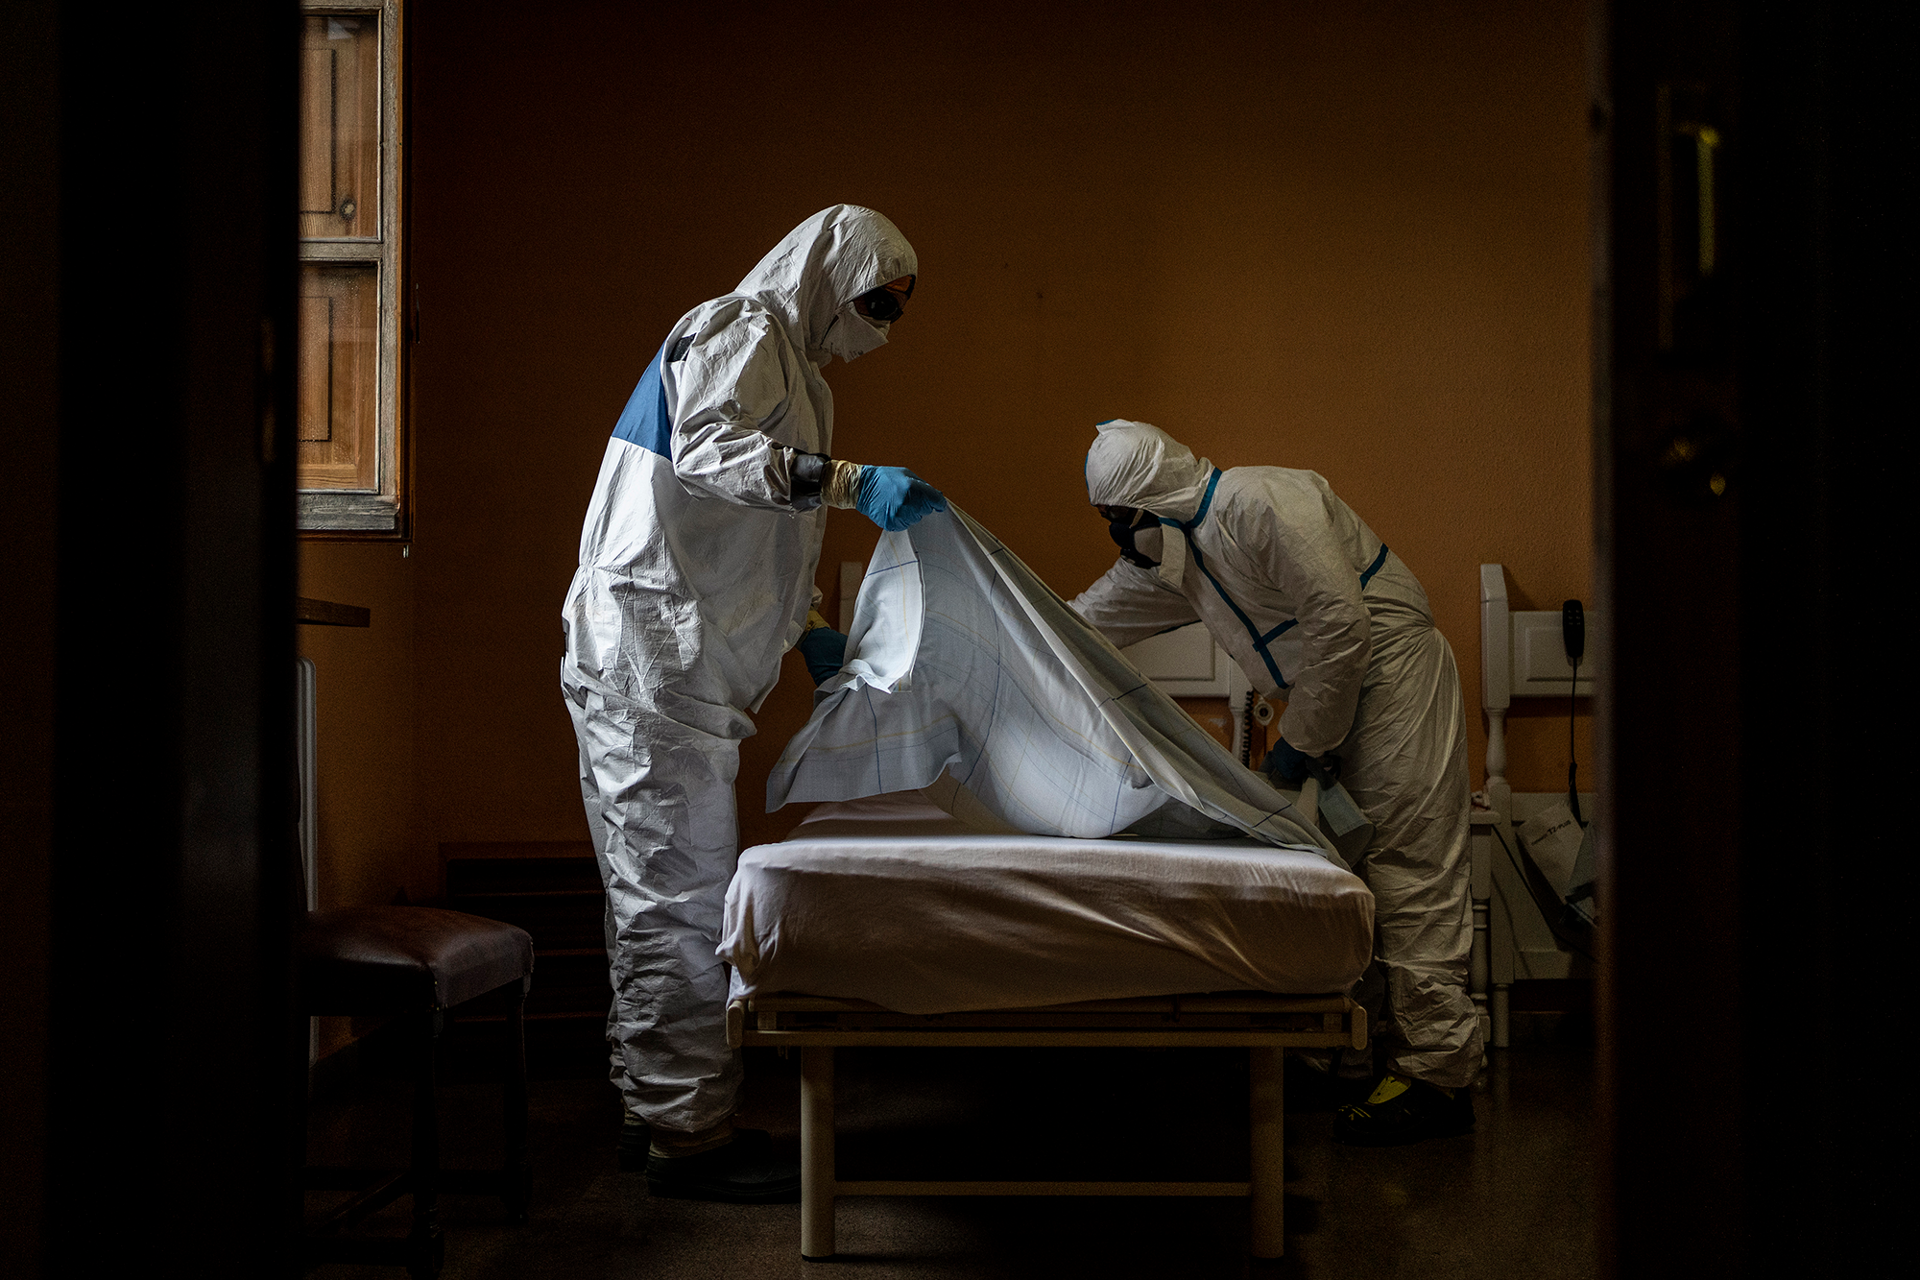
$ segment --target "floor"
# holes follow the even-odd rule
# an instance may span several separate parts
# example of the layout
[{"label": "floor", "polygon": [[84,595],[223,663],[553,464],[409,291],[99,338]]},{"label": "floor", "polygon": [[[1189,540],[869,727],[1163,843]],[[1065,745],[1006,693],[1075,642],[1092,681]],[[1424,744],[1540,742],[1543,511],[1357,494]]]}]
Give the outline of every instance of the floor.
[{"label": "floor", "polygon": [[[631,1277],[714,1280],[854,1274],[874,1280],[992,1277],[1392,1277],[1581,1280],[1594,1275],[1593,1051],[1578,1022],[1557,1014],[1515,1014],[1515,1047],[1495,1053],[1475,1087],[1476,1133],[1392,1150],[1352,1149],[1330,1142],[1332,1093],[1321,1075],[1288,1063],[1287,1258],[1271,1264],[1248,1261],[1245,1201],[1190,1199],[851,1199],[837,1209],[838,1258],[811,1264],[798,1258],[798,1206],[728,1206],[649,1198],[642,1176],[616,1172],[612,1151],[621,1116],[610,1085],[572,1070],[531,1084],[531,1140],[536,1182],[531,1222],[511,1227],[488,1197],[443,1198],[448,1280],[595,1280]],[[1229,1050],[842,1050],[838,1057],[839,1165],[843,1177],[1244,1178],[1245,1054]],[[348,1099],[314,1109],[308,1144],[314,1162],[399,1160],[405,1152],[409,1091],[401,1080],[360,1080]],[[451,1080],[440,1093],[447,1166],[483,1167],[499,1153],[498,1088],[482,1080]],[[743,1118],[798,1154],[797,1060],[751,1050]],[[315,1280],[402,1276],[400,1270],[327,1265],[308,1273]],[[405,1201],[363,1223],[361,1234],[405,1234]],[[312,1193],[309,1213],[323,1211],[329,1194]]]}]

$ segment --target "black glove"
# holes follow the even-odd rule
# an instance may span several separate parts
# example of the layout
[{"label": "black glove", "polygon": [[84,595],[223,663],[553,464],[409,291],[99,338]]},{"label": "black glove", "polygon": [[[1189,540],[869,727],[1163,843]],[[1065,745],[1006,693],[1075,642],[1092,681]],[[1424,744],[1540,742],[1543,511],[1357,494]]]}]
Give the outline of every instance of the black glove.
[{"label": "black glove", "polygon": [[1309,758],[1281,738],[1277,740],[1267,754],[1262,765],[1263,772],[1271,779],[1298,786],[1309,776]]},{"label": "black glove", "polygon": [[839,672],[844,662],[848,636],[829,627],[816,627],[803,633],[796,645],[806,663],[811,677],[817,687]]},{"label": "black glove", "polygon": [[1281,737],[1271,748],[1262,764],[1263,771],[1271,779],[1297,786],[1312,776],[1329,785],[1337,781],[1340,775],[1340,759],[1331,753],[1309,758]]}]

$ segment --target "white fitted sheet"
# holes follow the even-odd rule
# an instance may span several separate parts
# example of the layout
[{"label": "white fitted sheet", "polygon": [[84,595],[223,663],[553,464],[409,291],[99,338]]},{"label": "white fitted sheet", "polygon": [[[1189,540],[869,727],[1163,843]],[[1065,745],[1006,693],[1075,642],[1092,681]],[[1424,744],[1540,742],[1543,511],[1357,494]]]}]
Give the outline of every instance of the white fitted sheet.
[{"label": "white fitted sheet", "polygon": [[1367,965],[1372,947],[1373,899],[1361,880],[1314,852],[1277,848],[1251,840],[1089,839],[981,832],[944,813],[915,792],[821,805],[786,840],[745,850],[728,892],[720,955],[734,967],[735,994],[786,992],[864,1000],[910,1014],[1032,1007],[1080,1001],[1232,990],[1301,994],[1344,991]]}]

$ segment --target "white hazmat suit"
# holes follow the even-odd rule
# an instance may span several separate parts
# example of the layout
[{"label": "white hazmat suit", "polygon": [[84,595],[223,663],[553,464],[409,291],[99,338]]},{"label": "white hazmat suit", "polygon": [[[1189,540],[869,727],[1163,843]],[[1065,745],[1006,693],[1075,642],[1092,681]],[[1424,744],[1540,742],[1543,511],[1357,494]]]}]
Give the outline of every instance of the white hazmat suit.
[{"label": "white hazmat suit", "polygon": [[918,275],[914,250],[886,217],[855,206],[834,206],[797,227],[731,292],[682,316],[641,379],[608,444],[584,524],[577,570],[565,601],[561,680],[579,742],[582,793],[607,894],[606,937],[614,995],[608,1026],[614,1077],[630,1114],[660,1129],[692,1134],[722,1124],[735,1108],[740,1068],[724,1037],[727,970],[717,954],[724,898],[738,856],[734,793],[739,740],[755,732],[750,718],[778,679],[782,657],[805,630],[824,525],[817,479],[810,487],[805,472],[832,451],[833,403],[820,369],[833,354],[849,360],[885,342],[886,327],[856,312],[854,298],[887,282]]},{"label": "white hazmat suit", "polygon": [[1334,752],[1342,763],[1341,779],[1376,830],[1357,870],[1376,896],[1376,971],[1362,983],[1361,1000],[1378,1006],[1383,975],[1388,1068],[1447,1090],[1470,1083],[1482,1057],[1479,1022],[1466,987],[1471,931],[1467,852],[1470,798],[1463,700],[1452,651],[1434,625],[1426,594],[1415,576],[1315,472],[1271,467],[1215,468],[1153,426],[1118,420],[1100,425],[1085,468],[1092,503],[1140,509],[1159,517],[1164,543],[1160,569],[1122,560],[1071,604],[1116,646],[1201,619],[1265,697],[1286,704],[1276,726],[1284,740],[1309,757]]}]

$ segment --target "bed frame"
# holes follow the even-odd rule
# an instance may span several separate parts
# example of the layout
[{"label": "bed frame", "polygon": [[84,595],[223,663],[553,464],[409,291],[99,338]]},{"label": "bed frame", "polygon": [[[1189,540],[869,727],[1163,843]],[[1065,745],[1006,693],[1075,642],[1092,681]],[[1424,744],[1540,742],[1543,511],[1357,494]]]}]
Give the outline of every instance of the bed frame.
[{"label": "bed frame", "polygon": [[[1480,565],[1481,639],[1481,702],[1487,725],[1485,790],[1476,794],[1471,827],[1472,895],[1474,927],[1470,987],[1489,1046],[1502,1049],[1510,1045],[1509,996],[1515,979],[1585,976],[1586,961],[1558,944],[1507,852],[1519,848],[1516,830],[1544,806],[1565,798],[1563,793],[1514,793],[1507,779],[1506,717],[1515,698],[1542,697],[1565,703],[1571,686],[1576,697],[1592,696],[1592,668],[1583,662],[1577,679],[1564,654],[1560,611],[1515,611],[1510,608],[1504,567],[1498,563]],[[1593,813],[1593,796],[1581,793],[1582,812]]]},{"label": "bed frame", "polygon": [[[835,1254],[835,1201],[843,1196],[1009,1195],[1236,1196],[1250,1199],[1251,1253],[1258,1258],[1279,1258],[1284,1254],[1284,1051],[1289,1048],[1365,1047],[1369,1028],[1353,1002],[1342,995],[1301,996],[1238,992],[1077,1003],[1039,1008],[917,1015],[894,1012],[865,1002],[788,994],[734,999],[728,1008],[727,1031],[730,1045],[799,1048],[801,1064],[802,1257],[817,1260]],[[840,1047],[1245,1047],[1250,1057],[1250,1176],[1248,1181],[840,1181],[835,1174],[834,1051]]]}]

